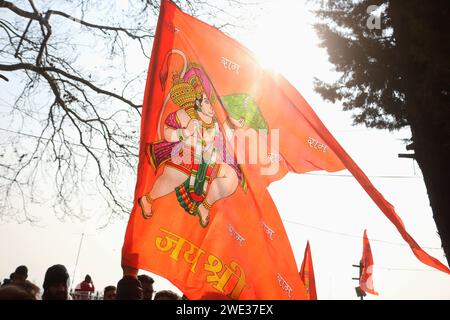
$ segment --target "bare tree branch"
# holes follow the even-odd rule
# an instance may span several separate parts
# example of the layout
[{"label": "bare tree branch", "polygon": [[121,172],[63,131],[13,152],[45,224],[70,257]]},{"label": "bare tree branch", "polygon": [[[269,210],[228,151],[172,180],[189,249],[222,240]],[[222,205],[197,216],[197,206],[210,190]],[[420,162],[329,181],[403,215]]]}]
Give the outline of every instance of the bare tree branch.
[{"label": "bare tree branch", "polygon": [[55,85],[54,80],[49,74],[49,72],[57,73],[67,78],[74,80],[83,84],[87,86],[91,89],[100,94],[108,95],[121,101],[129,105],[137,110],[143,106],[141,105],[137,105],[121,96],[109,91],[101,89],[90,82],[82,78],[68,73],[63,70],[53,67],[38,67],[34,65],[24,63],[15,64],[7,65],[0,64],[0,70],[3,71],[31,70],[39,74],[45,78],[48,82],[52,89],[59,105],[62,105],[61,100],[59,96],[59,88]]},{"label": "bare tree branch", "polygon": [[[119,10],[114,2],[99,0],[60,0],[56,1],[28,0],[13,1],[0,0],[0,78],[8,88],[0,98],[0,108],[10,110],[0,121],[0,202],[0,220],[8,215],[19,221],[37,221],[30,208],[40,201],[45,201],[44,194],[53,199],[53,208],[57,217],[83,219],[88,217],[77,198],[80,194],[93,196],[106,212],[107,221],[129,213],[132,205],[132,179],[135,175],[138,160],[141,105],[151,47],[159,11],[160,0],[145,0],[129,2],[129,8]],[[230,19],[227,8],[241,4],[239,0],[227,0],[219,5],[203,0],[173,0],[183,10],[193,15],[204,15],[213,20],[211,24],[234,28],[239,26]],[[39,181],[49,177],[53,180],[48,187]],[[227,20],[219,20],[218,16],[226,16]],[[98,201],[100,195],[105,202]]]}]

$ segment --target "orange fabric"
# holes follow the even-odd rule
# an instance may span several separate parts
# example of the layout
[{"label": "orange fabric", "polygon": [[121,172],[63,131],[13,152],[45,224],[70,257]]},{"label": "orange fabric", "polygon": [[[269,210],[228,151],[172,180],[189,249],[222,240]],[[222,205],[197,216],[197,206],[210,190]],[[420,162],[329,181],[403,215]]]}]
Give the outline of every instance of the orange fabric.
[{"label": "orange fabric", "polygon": [[308,300],[317,300],[317,295],[315,282],[315,278],[311,253],[309,240],[306,247],[302,264],[299,274],[302,281],[305,285]]},{"label": "orange fabric", "polygon": [[[281,76],[264,70],[250,51],[218,30],[184,13],[170,1],[162,0],[160,13],[152,51],[142,110],[140,152],[134,205],[129,219],[122,251],[122,265],[137,269],[145,269],[167,278],[191,300],[220,295],[235,299],[307,299],[305,288],[299,277],[297,265],[281,219],[267,189],[268,184],[284,177],[289,171],[300,173],[317,170],[336,171],[348,168],[385,214],[395,225],[421,261],[442,271],[449,272],[448,268],[422,250],[407,232],[393,208],[373,186],[364,174],[336,141],[301,95]],[[146,155],[148,145],[165,139],[164,122],[170,120],[168,115],[174,112],[184,112],[170,95],[177,82],[173,74],[186,75],[195,68],[201,71],[198,78],[211,103],[215,120],[223,136],[229,116],[224,104],[224,96],[246,94],[255,102],[267,128],[272,132],[278,130],[279,138],[270,134],[261,135],[260,145],[271,145],[279,139],[279,150],[272,160],[280,165],[271,175],[263,175],[261,170],[270,167],[267,156],[253,164],[242,164],[220,168],[233,168],[222,177],[228,178],[236,174],[239,178],[239,183],[232,194],[220,199],[213,204],[209,212],[210,223],[204,228],[199,225],[199,217],[184,210],[174,190],[152,201],[153,217],[144,220],[138,200],[154,189],[155,182],[167,176],[164,161],[155,171]],[[183,117],[176,117],[182,128],[188,128],[188,122],[182,123]],[[243,155],[237,150],[229,151],[234,158]],[[255,130],[244,126],[243,131],[250,134]],[[184,201],[190,208],[196,203]],[[244,158],[251,154],[246,148]],[[249,123],[254,119],[248,116]]]},{"label": "orange fabric", "polygon": [[360,264],[362,266],[362,270],[360,278],[360,287],[361,291],[369,293],[375,295],[379,295],[374,289],[372,276],[374,263],[370,245],[367,235],[367,231],[364,229],[363,246],[363,251],[362,258]]},{"label": "orange fabric", "polygon": [[[257,165],[241,165],[247,183],[246,188],[239,186],[231,196],[218,201],[210,210],[210,224],[205,228],[200,227],[198,217],[190,216],[180,207],[174,191],[152,202],[153,217],[144,220],[137,200],[150,191],[156,179],[163,174],[164,165],[155,171],[149,162],[144,150],[149,143],[157,141],[161,138],[162,126],[168,114],[178,109],[170,100],[161,116],[162,105],[170,89],[172,71],[179,70],[184,61],[176,54],[165,60],[167,52],[174,48],[182,50],[189,62],[200,64],[211,79],[217,97],[229,93],[244,93],[254,81],[250,81],[260,68],[246,50],[215,29],[183,13],[171,2],[163,0],[154,43],[143,104],[141,128],[140,154],[134,206],[130,216],[122,252],[122,265],[150,271],[168,279],[190,299],[214,298],[247,299],[306,299],[305,288],[298,276],[298,268],[284,227],[266,187],[270,180],[286,175],[288,169],[286,164],[275,177],[261,177]],[[220,61],[222,55],[239,55],[240,49],[247,53],[239,59],[252,67],[247,73],[242,67],[239,73],[244,79],[232,79],[226,71]],[[289,115],[278,115],[269,102],[264,106],[268,113],[267,118],[274,122],[271,127],[278,127]],[[220,125],[227,119],[217,100],[214,106]],[[293,164],[298,167],[300,162],[304,162],[306,167],[311,165],[296,154],[292,159]],[[285,135],[295,135],[288,128]],[[227,88],[228,92],[220,92],[218,88]],[[227,87],[233,80],[235,84],[234,88]],[[293,124],[293,131],[302,131]],[[283,99],[278,95],[274,99]]]}]

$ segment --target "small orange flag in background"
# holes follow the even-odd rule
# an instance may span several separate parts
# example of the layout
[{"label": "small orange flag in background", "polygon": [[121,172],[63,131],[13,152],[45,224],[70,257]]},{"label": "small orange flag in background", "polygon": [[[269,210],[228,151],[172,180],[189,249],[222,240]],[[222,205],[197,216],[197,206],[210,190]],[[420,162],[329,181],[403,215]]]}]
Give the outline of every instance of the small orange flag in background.
[{"label": "small orange flag in background", "polygon": [[315,282],[315,278],[311,253],[309,241],[308,242],[305,251],[303,260],[299,274],[301,279],[305,286],[308,300],[317,300],[317,295]]},{"label": "small orange flag in background", "polygon": [[363,245],[363,249],[362,258],[360,262],[362,269],[360,279],[360,287],[361,291],[375,295],[379,295],[374,289],[372,276],[373,272],[373,267],[374,263],[370,245],[367,235],[367,231],[364,229]]},{"label": "small orange flag in background", "polygon": [[134,204],[129,220],[122,250],[122,265],[155,273],[167,278],[190,299],[213,298],[242,299],[307,299],[307,292],[299,276],[296,262],[281,219],[267,189],[268,184],[284,177],[289,171],[299,173],[320,170],[332,172],[347,168],[397,228],[421,261],[442,271],[449,272],[448,268],[422,250],[408,233],[391,205],[387,202],[333,137],[298,91],[282,76],[264,69],[253,54],[240,44],[213,27],[184,13],[170,1],[162,0],[145,90],[142,112],[139,162]]}]

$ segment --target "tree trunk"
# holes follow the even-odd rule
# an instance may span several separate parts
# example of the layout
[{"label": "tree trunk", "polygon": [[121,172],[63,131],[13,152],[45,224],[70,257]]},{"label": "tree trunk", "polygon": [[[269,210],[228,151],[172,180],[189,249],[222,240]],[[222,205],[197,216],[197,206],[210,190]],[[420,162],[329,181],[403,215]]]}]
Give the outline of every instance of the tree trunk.
[{"label": "tree trunk", "polygon": [[450,265],[450,187],[449,189],[450,177],[449,167],[450,163],[450,156],[443,146],[440,142],[445,133],[430,124],[425,118],[421,123],[410,125],[413,133],[413,137],[416,159],[422,171],[429,199],[437,229],[441,239],[443,250]]},{"label": "tree trunk", "polygon": [[437,1],[432,4],[417,0],[405,1],[390,1],[389,10],[395,37],[399,69],[403,71],[403,81],[407,111],[407,119],[411,129],[415,152],[417,161],[422,171],[435,221],[447,261],[450,265],[450,191],[448,185],[450,181],[450,131],[449,82],[449,68],[448,60],[449,48],[447,42],[449,37],[445,30],[448,30],[448,21],[444,18],[448,11],[446,1]]}]

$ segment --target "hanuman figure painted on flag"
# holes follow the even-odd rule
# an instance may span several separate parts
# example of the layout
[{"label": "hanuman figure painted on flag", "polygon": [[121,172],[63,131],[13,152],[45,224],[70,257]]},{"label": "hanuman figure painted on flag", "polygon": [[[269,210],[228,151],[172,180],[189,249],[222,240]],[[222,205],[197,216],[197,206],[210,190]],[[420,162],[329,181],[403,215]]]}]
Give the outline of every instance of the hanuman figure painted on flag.
[{"label": "hanuman figure painted on flag", "polygon": [[[234,155],[230,156],[226,146],[226,140],[220,129],[213,107],[217,99],[212,86],[207,76],[201,67],[197,65],[192,65],[180,73],[174,72],[170,94],[170,99],[180,109],[167,115],[164,123],[163,136],[161,140],[149,144],[146,151],[150,161],[155,170],[163,170],[148,193],[137,200],[141,208],[143,217],[147,219],[152,216],[152,203],[157,199],[175,191],[180,206],[188,213],[193,216],[197,216],[202,227],[206,227],[210,219],[209,212],[214,203],[233,194],[240,183],[245,188],[245,180],[241,170],[235,159]],[[238,127],[243,127],[245,121],[242,117],[239,121],[229,117],[222,125],[225,131]]]}]

